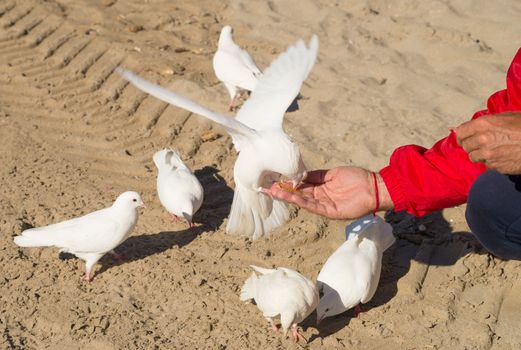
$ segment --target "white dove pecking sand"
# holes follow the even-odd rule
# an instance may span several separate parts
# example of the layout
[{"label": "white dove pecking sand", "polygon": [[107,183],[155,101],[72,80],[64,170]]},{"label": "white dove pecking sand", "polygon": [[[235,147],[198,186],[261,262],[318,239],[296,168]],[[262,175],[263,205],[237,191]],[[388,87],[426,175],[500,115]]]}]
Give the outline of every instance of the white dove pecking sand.
[{"label": "white dove pecking sand", "polygon": [[163,149],[154,154],[153,159],[155,164],[158,169],[157,184],[157,190],[160,202],[171,215],[175,219],[180,220],[180,218],[184,218],[190,227],[194,227],[192,219],[193,215],[198,211],[202,204],[203,200],[203,188],[197,178],[181,159],[177,151],[170,149]]},{"label": "white dove pecking sand", "polygon": [[317,306],[319,299],[318,290],[313,282],[301,274],[293,270],[286,268],[268,269],[250,265],[254,270],[261,274],[260,278],[254,271],[245,282],[241,290],[240,299],[244,302],[253,298],[257,306],[262,312],[264,317],[269,321],[273,329],[277,331],[278,329],[272,318],[280,315],[281,326],[286,337],[289,328],[292,327],[292,336],[295,342],[302,340],[307,343],[305,338],[300,334],[297,327],[298,323],[302,322]]},{"label": "white dove pecking sand", "polygon": [[231,234],[243,235],[256,239],[279,227],[289,219],[289,212],[286,203],[271,198],[259,192],[260,187],[269,187],[283,175],[291,180],[295,188],[307,173],[298,147],[283,130],[282,125],[284,114],[298,93],[303,82],[309,74],[317,56],[318,48],[318,38],[314,35],[310,41],[309,48],[300,40],[277,58],[264,73],[254,91],[238,112],[235,119],[215,113],[189,100],[139,77],[128,71],[118,68],[118,72],[138,88],[164,101],[203,116],[223,126],[231,136],[235,147],[239,154],[234,166],[234,175],[235,185],[234,196],[226,231]]},{"label": "white dove pecking sand", "polygon": [[111,207],[95,211],[86,215],[43,227],[29,229],[14,238],[14,242],[20,247],[41,247],[52,246],[60,248],[61,252],[71,253],[86,262],[86,271],[84,279],[88,281],[92,281],[92,268],[101,257],[115,248],[127,239],[138,220],[138,208],[145,206],[138,192],[129,191],[120,194]]},{"label": "white dove pecking sand", "polygon": [[378,216],[369,215],[354,222],[346,228],[347,239],[326,261],[317,278],[317,285],[321,293],[321,297],[317,312],[317,323],[327,317],[337,315],[370,300],[374,295],[379,283],[383,252],[395,242],[395,238],[392,233],[392,227]]},{"label": "white dove pecking sand", "polygon": [[230,95],[231,101],[228,108],[232,110],[239,95],[239,89],[253,91],[258,83],[258,78],[263,75],[248,52],[238,46],[233,40],[232,36],[233,30],[231,26],[227,25],[221,30],[218,44],[218,48],[213,58],[213,65],[214,71],[217,77],[225,86]]}]

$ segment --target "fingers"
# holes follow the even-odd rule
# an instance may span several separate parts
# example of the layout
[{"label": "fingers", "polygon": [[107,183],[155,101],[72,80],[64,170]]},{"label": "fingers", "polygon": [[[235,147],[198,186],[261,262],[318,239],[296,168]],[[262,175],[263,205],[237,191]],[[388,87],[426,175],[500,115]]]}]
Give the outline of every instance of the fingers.
[{"label": "fingers", "polygon": [[457,139],[458,143],[461,145],[464,140],[474,136],[481,133],[487,132],[490,128],[489,116],[482,116],[480,118],[465,122],[454,129]]},{"label": "fingers", "polygon": [[456,137],[459,144],[462,145],[462,141],[475,134],[477,131],[473,122],[475,121],[471,120],[460,125],[458,127],[454,128],[454,132],[456,133]]},{"label": "fingers", "polygon": [[285,201],[296,205],[311,212],[324,216],[331,217],[326,205],[316,200],[316,199],[312,194],[313,186],[307,185],[304,189],[294,193],[289,192],[281,188],[278,184],[274,184],[271,188],[259,188],[259,191],[273,198]]},{"label": "fingers", "polygon": [[488,159],[489,161],[493,156],[493,152],[492,150],[484,149],[478,149],[469,153],[469,157],[471,161],[476,163],[478,162],[482,162],[486,164],[487,164]]},{"label": "fingers", "polygon": [[486,145],[488,139],[486,135],[482,134],[474,134],[474,135],[460,141],[459,142],[462,147],[466,152],[470,154],[470,153],[478,150]]}]

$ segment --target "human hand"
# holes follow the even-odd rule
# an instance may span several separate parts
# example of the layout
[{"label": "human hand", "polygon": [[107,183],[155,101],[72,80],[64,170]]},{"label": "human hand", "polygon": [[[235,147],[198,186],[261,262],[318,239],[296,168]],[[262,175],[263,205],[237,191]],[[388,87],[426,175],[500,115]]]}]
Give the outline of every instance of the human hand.
[{"label": "human hand", "polygon": [[470,159],[474,162],[482,162],[490,169],[496,170],[501,173],[510,175],[521,174],[521,113],[517,112],[483,116],[477,119],[466,122],[455,128],[456,135],[458,142],[468,154]]},{"label": "human hand", "polygon": [[[287,190],[278,183],[274,183],[269,189],[261,189],[262,192],[275,198],[295,204],[314,213],[334,219],[355,219],[372,212],[376,206],[376,201],[373,174],[366,169],[355,167],[340,167],[327,170],[310,171],[303,183],[293,192]],[[393,205],[386,187],[381,177],[377,173],[377,181],[380,205],[378,209],[383,210],[392,209]]]}]

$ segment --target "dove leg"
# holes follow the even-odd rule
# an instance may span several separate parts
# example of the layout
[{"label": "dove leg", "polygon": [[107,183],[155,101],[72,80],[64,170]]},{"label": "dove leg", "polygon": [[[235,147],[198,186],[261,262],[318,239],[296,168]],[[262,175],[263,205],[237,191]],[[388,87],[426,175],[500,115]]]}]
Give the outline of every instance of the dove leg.
[{"label": "dove leg", "polygon": [[[99,260],[102,256],[103,255],[97,254],[93,256],[92,255],[85,257],[86,269],[84,280],[88,282],[91,282],[93,278],[93,271],[92,271],[94,266]],[[84,258],[84,256],[81,257]]]},{"label": "dove leg", "polygon": [[270,323],[272,330],[275,330],[273,331],[278,332],[279,328],[279,325],[275,324],[275,323],[272,318],[266,318]]},{"label": "dove leg", "polygon": [[230,103],[228,107],[229,109],[229,111],[233,111],[240,96],[240,94],[235,94]]},{"label": "dove leg", "polygon": [[91,268],[86,270],[85,274],[83,279],[88,282],[91,282],[92,280],[92,266]]},{"label": "dove leg", "polygon": [[354,317],[359,318],[360,318],[360,315],[363,311],[360,305],[356,305],[354,309]]},{"label": "dove leg", "polygon": [[178,222],[182,222],[183,220],[178,216],[174,214],[170,214],[170,219],[171,217],[172,221]]},{"label": "dove leg", "polygon": [[238,96],[237,88],[234,86],[228,83],[224,83],[224,84],[230,95],[231,100],[229,106],[228,105],[229,111],[232,111],[235,106],[236,101]]}]

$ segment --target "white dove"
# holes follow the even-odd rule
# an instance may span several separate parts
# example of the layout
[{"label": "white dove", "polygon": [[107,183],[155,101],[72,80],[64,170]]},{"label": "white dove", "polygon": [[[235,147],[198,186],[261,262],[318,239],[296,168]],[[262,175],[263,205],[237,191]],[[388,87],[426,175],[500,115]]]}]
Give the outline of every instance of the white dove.
[{"label": "white dove", "polygon": [[231,26],[227,25],[221,31],[218,44],[218,48],[213,58],[213,68],[218,79],[224,84],[230,95],[231,101],[229,105],[229,110],[232,110],[239,95],[238,88],[250,91],[254,90],[258,82],[258,78],[263,75],[248,52],[240,48],[233,40],[232,36],[233,30]]},{"label": "white dove", "polygon": [[176,151],[171,149],[163,149],[154,154],[153,159],[155,164],[158,169],[157,184],[157,190],[160,202],[171,215],[174,219],[179,220],[182,216],[187,222],[190,227],[194,227],[192,219],[193,215],[199,210],[203,201],[203,188],[199,181],[189,168],[185,165]]},{"label": "white dove", "polygon": [[301,274],[293,270],[286,268],[268,269],[250,265],[256,271],[262,275],[260,277],[254,272],[245,282],[241,290],[240,300],[245,301],[254,299],[257,306],[263,313],[263,315],[270,323],[273,329],[277,332],[278,328],[272,318],[280,314],[281,326],[286,337],[289,328],[292,327],[292,337],[297,342],[300,340],[307,342],[305,338],[298,332],[297,324],[303,321],[316,308],[319,301],[319,294],[316,285],[310,280]]},{"label": "white dove", "polygon": [[378,285],[380,277],[383,252],[395,242],[391,226],[378,216],[369,215],[354,222],[346,228],[347,239],[326,261],[317,278],[317,284],[321,297],[317,310],[317,325],[322,319],[345,312],[353,307],[357,307],[357,314],[359,310],[359,304],[368,302],[374,295]]},{"label": "white dove", "polygon": [[86,262],[86,271],[84,279],[88,281],[92,281],[92,268],[101,257],[115,248],[128,238],[138,219],[138,212],[137,208],[145,206],[138,192],[129,191],[120,194],[111,207],[98,210],[80,217],[43,227],[29,229],[14,238],[14,242],[21,247],[39,247],[52,246],[60,248],[60,252],[65,252],[73,254]]},{"label": "white dove", "polygon": [[295,188],[306,175],[306,170],[298,147],[281,128],[285,112],[299,92],[302,83],[308,75],[315,61],[318,49],[318,39],[314,34],[307,49],[302,39],[282,54],[267,69],[249,98],[239,110],[235,119],[215,113],[189,100],[139,77],[128,71],[118,68],[119,73],[140,89],[164,101],[203,116],[223,126],[231,136],[235,147],[239,153],[234,168],[235,191],[227,228],[227,233],[243,235],[256,239],[271,232],[289,219],[289,210],[284,202],[270,198],[259,191],[260,187],[268,187],[283,175],[289,178]]}]

